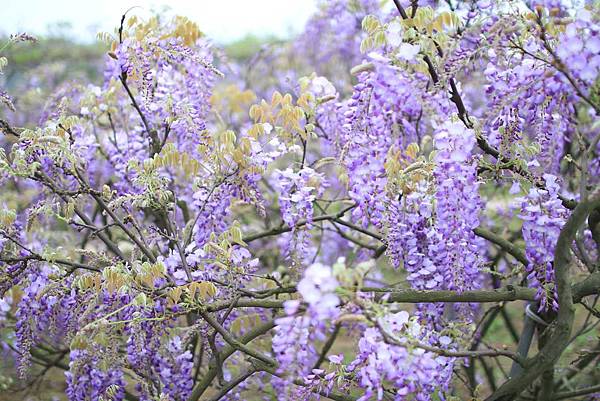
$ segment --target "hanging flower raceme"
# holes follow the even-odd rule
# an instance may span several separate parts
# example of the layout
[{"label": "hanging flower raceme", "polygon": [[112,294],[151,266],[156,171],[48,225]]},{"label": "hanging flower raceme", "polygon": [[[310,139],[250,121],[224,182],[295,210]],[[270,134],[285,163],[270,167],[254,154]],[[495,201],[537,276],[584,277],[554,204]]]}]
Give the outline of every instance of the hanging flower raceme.
[{"label": "hanging flower raceme", "polygon": [[437,237],[430,251],[430,255],[444,276],[445,285],[449,289],[460,291],[475,289],[481,285],[480,274],[480,249],[481,241],[472,230],[479,226],[479,214],[482,207],[478,189],[477,166],[471,153],[475,145],[475,131],[466,128],[462,122],[448,122],[437,128],[434,139],[436,149],[434,174],[436,183],[435,205]]},{"label": "hanging flower raceme", "polygon": [[290,258],[293,266],[301,265],[309,255],[310,249],[310,243],[313,215],[313,204],[316,199],[322,196],[327,185],[323,175],[308,167],[304,167],[296,173],[290,168],[282,171],[278,169],[274,175],[275,184],[280,193],[279,202],[283,221],[291,230],[288,239],[288,244],[285,250],[286,256]]},{"label": "hanging flower raceme", "polygon": [[[539,172],[559,173],[560,163],[571,142],[575,139],[575,126],[578,122],[578,113],[595,114],[593,103],[588,101],[595,91],[596,81],[600,67],[600,34],[597,17],[585,9],[577,10],[576,17],[565,26],[553,11],[551,18],[544,13],[535,29],[546,32],[543,40],[537,35],[515,36],[511,18],[499,18],[493,25],[494,34],[488,38],[496,43],[488,51],[489,62],[484,72],[487,80],[488,108],[486,119],[491,123],[485,128],[490,129],[490,142],[499,147],[502,153],[512,157],[529,159],[533,153],[541,166]],[[567,9],[556,2],[540,2],[555,10],[562,10],[565,14]],[[521,137],[529,137],[536,146],[532,149]],[[556,68],[548,67],[556,64]]]},{"label": "hanging flower raceme", "polygon": [[103,360],[98,350],[91,350],[73,349],[70,353],[70,370],[65,373],[67,385],[66,393],[70,401],[100,401],[106,399],[117,401],[123,400],[125,395],[125,383],[123,370],[118,366],[115,370],[113,361]]},{"label": "hanging flower raceme", "polygon": [[557,38],[556,55],[563,64],[563,68],[568,68],[569,77],[561,73],[561,77],[567,84],[569,78],[577,79],[582,84],[584,92],[583,95],[589,95],[592,88],[596,83],[600,69],[600,28],[598,15],[594,15],[590,10],[582,9],[577,11],[575,18]]},{"label": "hanging flower raceme", "polygon": [[[402,196],[401,201],[390,201],[387,223],[389,228],[387,254],[395,268],[403,267],[408,273],[407,279],[412,288],[423,290],[447,289],[446,273],[447,274],[446,266],[437,264],[437,244],[440,238],[435,222],[434,195],[425,182],[420,182],[413,191]],[[438,322],[444,312],[444,304],[417,304],[417,315],[432,323]]]},{"label": "hanging flower raceme", "polygon": [[347,171],[349,196],[357,203],[357,208],[353,210],[353,217],[365,227],[371,224],[378,226],[382,224],[384,216],[384,197],[386,184],[385,163],[387,154],[393,146],[401,149],[414,142],[419,144],[424,127],[420,126],[419,117],[424,111],[419,97],[424,95],[431,103],[429,107],[435,108],[439,99],[425,94],[426,78],[420,75],[410,77],[388,59],[375,54],[372,55],[373,71],[358,74],[359,83],[355,86],[353,96],[347,103],[345,110],[345,120],[339,146],[339,157]]},{"label": "hanging flower raceme", "polygon": [[[390,314],[379,320],[379,328],[372,327],[365,330],[358,344],[357,358],[346,369],[347,371],[356,372],[358,383],[365,391],[364,395],[358,399],[364,401],[375,399],[380,400],[386,399],[386,394],[395,400],[401,401],[413,396],[416,400],[425,401],[431,400],[448,390],[455,358],[444,357],[419,347],[420,344],[440,348],[450,348],[452,341],[450,337],[442,336],[422,326],[404,310],[394,314]],[[394,390],[385,390],[389,385],[393,385]]]},{"label": "hanging flower raceme", "polygon": [[522,232],[526,245],[526,253],[529,263],[526,267],[528,273],[527,278],[529,286],[536,289],[536,299],[540,302],[539,310],[558,310],[557,295],[553,262],[554,258],[554,250],[562,228],[566,221],[568,214],[561,201],[558,197],[560,186],[555,175],[545,174],[544,179],[546,184],[545,189],[532,187],[527,195],[520,199],[520,211],[519,218],[523,221]]},{"label": "hanging flower raceme", "polygon": [[[425,174],[403,177],[405,188],[399,199],[389,199],[388,204],[387,222],[388,230],[388,247],[387,252],[395,268],[402,266],[409,273],[407,279],[413,288],[424,290],[447,289],[461,291],[479,288],[481,284],[480,270],[481,260],[479,256],[483,248],[480,240],[472,231],[478,226],[481,202],[478,192],[477,167],[472,155],[475,142],[474,132],[466,128],[462,122],[448,122],[437,127],[434,138],[436,152],[431,176]],[[418,304],[418,315],[434,325],[439,323],[444,310],[444,304]],[[410,186],[405,185],[410,178]],[[392,191],[391,196],[399,196]]]},{"label": "hanging flower raceme", "polygon": [[[332,327],[332,323],[339,314],[338,307],[340,300],[335,291],[339,285],[337,280],[333,274],[331,267],[317,263],[308,267],[298,285],[298,291],[302,297],[303,304],[300,300],[285,301],[285,310],[286,316],[278,319],[275,334],[272,345],[281,372],[287,375],[304,377],[311,373],[318,356],[314,347],[315,341],[323,341]],[[292,396],[294,390],[290,380],[274,378],[274,386],[281,388],[286,397]]]}]

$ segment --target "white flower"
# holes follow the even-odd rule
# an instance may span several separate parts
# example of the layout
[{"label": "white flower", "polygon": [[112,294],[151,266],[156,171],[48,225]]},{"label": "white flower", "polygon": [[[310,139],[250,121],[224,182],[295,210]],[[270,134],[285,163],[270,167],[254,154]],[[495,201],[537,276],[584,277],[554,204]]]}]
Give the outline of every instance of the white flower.
[{"label": "white flower", "polygon": [[396,324],[400,325],[408,323],[409,319],[409,313],[406,311],[401,311],[393,315]]},{"label": "white flower", "polygon": [[333,275],[330,267],[323,265],[319,263],[315,263],[305,270],[304,277],[298,284],[298,290],[306,302],[312,305],[320,302],[324,302],[324,307],[336,306],[339,302],[339,299],[333,293],[338,285],[337,281]]},{"label": "white flower", "polygon": [[407,61],[412,61],[420,51],[420,45],[414,45],[407,43],[402,43],[399,48],[399,57]]},{"label": "white flower", "polygon": [[439,339],[440,344],[445,346],[449,345],[452,341],[452,339],[450,337],[446,336],[441,336]]},{"label": "white flower", "polygon": [[402,42],[402,34],[403,29],[401,25],[398,21],[394,21],[388,25],[386,32],[386,36],[387,42],[391,45],[395,47],[399,46]]},{"label": "white flower", "polygon": [[328,97],[331,96],[335,97],[337,93],[336,89],[331,82],[324,77],[318,76],[313,79],[308,89],[316,98]]},{"label": "white flower", "polygon": [[98,97],[101,96],[102,92],[102,89],[98,86],[92,86],[91,88],[91,92],[96,96]]}]

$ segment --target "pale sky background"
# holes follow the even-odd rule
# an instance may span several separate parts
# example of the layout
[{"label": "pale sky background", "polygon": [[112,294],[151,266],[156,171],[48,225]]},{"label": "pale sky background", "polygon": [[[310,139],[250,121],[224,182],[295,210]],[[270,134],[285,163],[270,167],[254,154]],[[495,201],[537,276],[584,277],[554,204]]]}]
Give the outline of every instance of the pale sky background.
[{"label": "pale sky background", "polygon": [[119,24],[121,14],[131,7],[139,6],[129,12],[141,16],[147,16],[153,10],[160,10],[162,6],[169,6],[171,14],[184,15],[199,24],[201,30],[216,42],[227,43],[251,34],[262,36],[273,35],[284,38],[300,32],[306,21],[316,11],[316,0],[126,0],[0,0],[0,32],[6,34],[25,32],[39,35],[48,33],[49,27],[60,22],[68,22],[71,26],[69,37],[84,42],[94,41],[98,31],[112,32]]}]

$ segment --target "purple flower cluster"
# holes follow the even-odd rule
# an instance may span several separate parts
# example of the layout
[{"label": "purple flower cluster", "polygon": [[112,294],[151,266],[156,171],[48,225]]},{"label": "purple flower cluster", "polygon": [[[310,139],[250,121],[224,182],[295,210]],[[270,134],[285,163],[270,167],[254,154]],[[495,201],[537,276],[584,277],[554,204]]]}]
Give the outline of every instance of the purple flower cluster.
[{"label": "purple flower cluster", "polygon": [[[413,191],[403,196],[401,201],[390,201],[387,220],[388,228],[388,247],[386,252],[395,268],[403,267],[408,273],[407,280],[412,288],[426,290],[443,289],[447,287],[445,265],[437,265],[437,252],[436,243],[440,238],[435,221],[435,213],[433,209],[434,195],[428,188],[426,182],[421,182]],[[426,320],[435,323],[443,313],[445,305],[417,304],[417,314]]]},{"label": "purple flower cluster", "polygon": [[[490,139],[491,144],[499,145],[505,155],[523,157],[525,152],[514,153],[513,145],[519,141],[524,133],[538,142],[540,146],[541,157],[538,158],[544,169],[557,172],[561,158],[565,139],[570,134],[572,125],[573,106],[564,95],[569,92],[567,87],[557,74],[548,75],[546,68],[539,61],[527,58],[519,63],[506,69],[502,69],[500,60],[496,58],[495,52],[491,52],[492,58],[485,71],[489,84],[487,88],[490,109],[495,111],[489,114],[493,120],[490,125],[494,131]],[[541,46],[532,40],[529,45],[532,49]]]},{"label": "purple flower cluster", "polygon": [[313,203],[317,197],[322,196],[324,189],[323,176],[307,166],[297,172],[294,172],[291,168],[276,171],[274,177],[280,192],[279,201],[283,221],[290,227],[296,227],[301,220],[305,220],[309,230],[312,224],[313,207]]},{"label": "purple flower cluster", "polygon": [[[499,49],[495,47],[488,50],[489,62],[484,72],[487,80],[488,109],[485,114],[489,124],[485,124],[485,129],[489,131],[491,144],[500,145],[502,153],[512,157],[531,158],[530,152],[524,151],[522,137],[528,137],[539,145],[540,154],[536,158],[540,165],[540,172],[559,173],[560,165],[566,149],[574,138],[574,127],[578,123],[576,109],[581,104],[582,98],[588,98],[593,93],[600,66],[600,33],[597,16],[583,7],[576,12],[569,10],[559,2],[549,1],[542,5],[559,10],[565,15],[572,13],[575,17],[559,33],[549,33],[546,26],[542,39],[540,34],[524,38],[515,36],[510,19],[498,18],[491,28],[496,32],[488,38],[501,44]],[[593,110],[581,110],[586,114],[594,114]],[[548,68],[548,64],[555,64],[557,68]],[[543,24],[550,24],[544,17]]]},{"label": "purple flower cluster", "polygon": [[[387,252],[395,268],[402,266],[409,272],[407,279],[413,288],[425,290],[446,289],[461,291],[479,288],[481,284],[480,269],[482,244],[472,231],[479,225],[479,215],[481,208],[476,170],[472,155],[475,139],[473,131],[466,129],[461,122],[447,122],[437,128],[434,140],[436,149],[435,158],[435,168],[431,180],[423,178],[414,185],[414,189],[402,196],[400,200],[389,200],[387,222],[388,230],[388,247]],[[436,323],[443,312],[443,305],[428,305],[419,305],[419,314],[429,322]]]},{"label": "purple flower cluster", "polygon": [[522,232],[526,245],[526,253],[529,263],[526,267],[528,274],[527,278],[529,286],[537,289],[536,297],[540,304],[539,310],[558,309],[553,262],[554,258],[554,250],[562,227],[566,221],[568,214],[558,197],[560,186],[556,177],[547,173],[544,177],[547,189],[532,187],[527,195],[519,199],[521,212],[518,217],[523,221]]},{"label": "purple flower cluster", "polygon": [[[347,367],[348,371],[355,372],[360,386],[365,389],[365,394],[358,400],[365,401],[373,399],[380,400],[387,399],[386,395],[391,396],[394,400],[401,401],[410,396],[419,401],[428,401],[436,398],[442,392],[448,389],[452,372],[454,359],[441,356],[410,344],[412,340],[425,343],[429,345],[446,347],[452,341],[446,336],[439,337],[432,332],[425,330],[414,320],[410,320],[407,312],[403,311],[398,313],[386,316],[381,322],[387,332],[405,341],[404,345],[391,344],[385,340],[379,329],[375,328],[369,328],[365,330],[358,344],[358,351],[356,359]],[[389,384],[394,385],[394,390],[386,390]]]},{"label": "purple flower cluster", "polygon": [[444,277],[438,270],[430,256],[430,243],[435,240],[437,236],[433,220],[434,216],[433,205],[433,194],[426,192],[427,188],[424,182],[413,191],[403,196],[402,201],[390,202],[388,217],[389,230],[388,235],[388,245],[387,253],[396,269],[401,266],[410,274],[406,277],[413,288],[422,289],[429,289],[442,288],[444,281]]},{"label": "purple flower cluster", "polygon": [[291,238],[284,239],[288,245],[285,249],[294,266],[303,263],[307,257],[310,247],[310,235],[309,231],[312,227],[313,211],[313,203],[317,198],[322,196],[327,185],[323,175],[308,167],[304,167],[296,173],[290,168],[283,170],[276,170],[273,177],[279,193],[279,202],[282,218],[285,224],[292,229],[290,233]]},{"label": "purple flower cluster", "polygon": [[[348,83],[348,73],[352,67],[360,62],[363,57],[360,52],[360,43],[364,35],[361,28],[362,19],[366,16],[372,14],[380,14],[380,7],[377,0],[362,0],[351,2],[345,0],[319,1],[319,12],[308,21],[302,34],[294,43],[294,53],[302,55],[302,62],[307,64],[320,75],[324,75],[331,79],[336,79],[335,84],[341,88]],[[314,45],[319,42],[319,46]]]},{"label": "purple flower cluster", "polygon": [[[591,11],[586,9],[582,9],[577,12],[576,17],[572,23],[567,26],[564,32],[558,38],[558,43],[556,47],[556,54],[567,68],[569,72],[575,79],[579,80],[588,88],[592,86],[597,79],[600,72],[600,33],[599,16],[593,15]],[[567,77],[562,77],[566,81]]]},{"label": "purple flower cluster", "polygon": [[[162,394],[167,395],[174,401],[186,401],[192,392],[193,382],[192,376],[193,360],[191,352],[185,349],[185,345],[179,336],[167,337],[169,333],[169,326],[160,321],[156,322],[142,319],[141,321],[132,323],[127,329],[129,336],[127,343],[127,359],[130,367],[142,380],[136,386],[142,400],[149,401],[154,399]],[[161,313],[161,306],[157,305],[154,311],[138,311],[140,318],[151,318]]]},{"label": "purple flower cluster", "polygon": [[[272,343],[273,351],[279,364],[279,370],[288,374],[308,377],[312,371],[312,367],[318,358],[314,346],[315,341],[322,341],[331,327],[331,322],[335,320],[339,313],[338,307],[340,300],[335,291],[339,284],[333,274],[331,267],[317,263],[308,267],[298,285],[298,290],[303,300],[307,304],[304,312],[299,300],[286,301],[285,306],[286,316],[278,319]],[[284,392],[287,396],[291,396],[293,390],[288,379],[275,379],[273,384]]]},{"label": "purple flower cluster", "polygon": [[[51,356],[68,349],[67,397],[79,401],[138,399],[188,401],[195,387],[208,393],[234,387],[223,399],[247,400],[247,392],[274,391],[278,400],[311,400],[333,392],[360,392],[360,400],[434,400],[447,398],[457,361],[440,350],[464,349],[470,332],[479,309],[472,305],[422,302],[411,313],[399,312],[389,293],[404,278],[414,291],[480,291],[490,265],[494,287],[511,283],[520,271],[501,259],[507,247],[499,241],[485,247],[481,218],[507,219],[505,191],[494,188],[498,182],[518,177],[530,192],[518,199],[527,259],[527,280],[543,310],[558,309],[553,262],[555,246],[568,215],[558,192],[580,187],[592,194],[600,175],[598,104],[600,96],[600,14],[594,4],[576,11],[561,0],[527,1],[528,11],[507,1],[444,2],[399,0],[387,10],[379,0],[324,0],[300,37],[287,45],[268,44],[241,66],[216,50],[191,21],[182,18],[141,20],[131,14],[117,38],[101,35],[113,44],[107,53],[102,86],[61,83],[67,65],[41,68],[14,88],[44,88],[31,104],[23,94],[12,99],[0,89],[0,103],[18,110],[0,121],[0,311],[1,347],[13,347],[18,372],[24,377],[41,351]],[[253,372],[239,384],[234,381],[250,367],[248,356],[223,331],[265,356],[270,343],[275,372]],[[590,222],[572,255],[591,268],[597,263],[596,233]],[[511,241],[513,223],[493,232]],[[221,328],[199,311],[212,314]],[[341,345],[347,335],[355,346]]]},{"label": "purple flower cluster", "polygon": [[479,224],[479,215],[482,205],[478,190],[477,166],[472,159],[471,153],[475,145],[475,134],[473,130],[468,129],[460,122],[448,122],[437,128],[434,138],[436,151],[435,160],[436,164],[434,172],[436,187],[435,204],[437,236],[430,249],[434,255],[435,263],[443,273],[446,288],[459,291],[474,289],[480,287],[480,250],[481,240],[476,237],[473,231]]},{"label": "purple flower cluster", "polygon": [[122,368],[113,366],[114,362],[101,360],[102,353],[97,350],[90,350],[72,349],[69,354],[70,358],[70,370],[65,373],[67,385],[66,393],[70,401],[96,401],[109,400],[120,401],[124,399],[125,393],[125,385],[124,374]]},{"label": "purple flower cluster", "polygon": [[75,333],[78,328],[78,318],[76,306],[81,300],[74,289],[68,290],[64,288],[53,286],[49,276],[56,273],[56,269],[42,265],[30,270],[25,281],[23,294],[17,306],[16,317],[16,345],[18,349],[18,364],[19,371],[23,377],[29,364],[31,348],[41,343],[48,343],[57,346]]},{"label": "purple flower cluster", "polygon": [[373,55],[374,71],[361,73],[358,77],[359,83],[355,85],[353,94],[345,106],[343,132],[339,140],[340,158],[346,168],[348,176],[349,195],[359,206],[353,210],[353,218],[366,227],[369,223],[381,226],[384,217],[385,189],[387,181],[384,164],[391,147],[396,146],[401,149],[411,143],[420,141],[420,134],[424,129],[419,119],[424,101],[430,102],[429,107],[435,108],[439,103],[439,99],[424,92],[428,81],[423,75],[410,76],[382,56]]},{"label": "purple flower cluster", "polygon": [[298,284],[297,288],[302,298],[308,305],[307,311],[310,313],[314,320],[325,322],[335,318],[337,314],[337,307],[340,301],[335,291],[339,285],[330,267],[319,263],[315,263],[307,268],[304,273],[303,278]]}]

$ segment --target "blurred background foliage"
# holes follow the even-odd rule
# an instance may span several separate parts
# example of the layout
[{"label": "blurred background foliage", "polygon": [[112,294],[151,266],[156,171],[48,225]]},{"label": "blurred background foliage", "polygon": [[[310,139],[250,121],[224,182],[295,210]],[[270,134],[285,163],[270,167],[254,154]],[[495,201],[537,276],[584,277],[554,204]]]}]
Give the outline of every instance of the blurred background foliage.
[{"label": "blurred background foliage", "polygon": [[[17,89],[23,81],[41,69],[48,68],[54,73],[52,77],[57,82],[62,82],[66,80],[81,79],[98,83],[101,78],[102,60],[106,52],[106,46],[98,41],[90,44],[80,43],[71,39],[57,31],[51,36],[41,38],[35,43],[15,43],[3,51],[3,56],[10,60],[0,79],[7,90]],[[226,56],[233,61],[242,62],[251,58],[265,45],[283,43],[280,39],[273,37],[259,37],[255,35],[247,35],[242,39],[220,46]],[[9,37],[0,37],[0,43],[5,43]]]},{"label": "blurred background foliage", "polygon": [[[63,95],[71,83],[91,84],[102,86],[103,79],[102,74],[107,48],[103,42],[82,43],[70,36],[68,23],[54,25],[47,37],[38,37],[38,42],[24,42],[12,43],[3,50],[1,55],[9,61],[0,75],[0,88],[4,89],[12,99],[19,113],[15,113],[4,107],[0,108],[0,118],[5,118],[16,126],[30,127],[38,122],[40,113],[49,102],[58,98],[58,94]],[[224,45],[215,45],[219,58],[234,65],[242,65],[264,49],[285,43],[276,37],[261,37],[250,34],[243,38]],[[0,37],[0,48],[9,40],[8,36]]]}]

